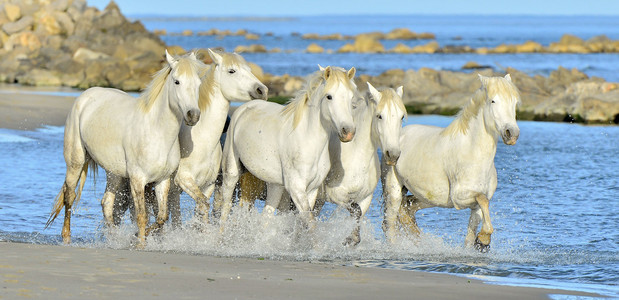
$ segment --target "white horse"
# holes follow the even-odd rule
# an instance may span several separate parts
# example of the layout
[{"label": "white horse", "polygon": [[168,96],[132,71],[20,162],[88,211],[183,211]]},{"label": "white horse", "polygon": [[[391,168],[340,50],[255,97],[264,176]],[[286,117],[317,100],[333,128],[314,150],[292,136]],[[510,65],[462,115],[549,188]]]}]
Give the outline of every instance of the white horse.
[{"label": "white horse", "polygon": [[[520,100],[519,93],[508,74],[504,77],[485,77],[480,75],[481,88],[475,92],[470,101],[465,105],[451,124],[447,128],[419,125],[409,125],[404,128],[400,141],[402,151],[396,166],[384,166],[383,183],[383,190],[385,201],[385,213],[383,226],[388,240],[394,242],[396,234],[396,220],[400,212],[402,224],[407,224],[412,233],[419,234],[414,212],[429,207],[440,207],[462,209],[470,207],[471,211],[465,243],[467,247],[474,246],[483,253],[488,250],[493,229],[489,212],[489,201],[495,192],[497,184],[497,175],[494,163],[498,138],[502,138],[505,144],[514,146],[519,136],[519,128],[516,122],[515,109]],[[483,218],[481,231],[476,235],[477,227]],[[406,190],[411,192],[413,196],[406,196]]]},{"label": "white horse", "polygon": [[255,99],[267,100],[268,88],[261,83],[251,71],[249,64],[239,55],[234,53],[218,53],[209,49],[208,52],[214,62],[209,71],[204,78],[200,90],[200,98],[202,121],[194,126],[182,126],[180,132],[181,159],[170,194],[171,216],[174,223],[180,223],[180,196],[181,188],[196,201],[196,214],[204,224],[208,223],[209,208],[209,200],[213,192],[216,180],[219,173],[222,154],[220,140],[229,110],[231,101],[249,101]]},{"label": "white horse", "polygon": [[222,188],[223,203],[221,211],[221,225],[224,226],[232,205],[232,194],[243,167],[261,180],[267,182],[267,199],[263,214],[272,215],[279,203],[285,188],[289,193],[305,225],[311,230],[314,226],[314,218],[312,213],[318,190],[323,183],[330,168],[328,142],[331,134],[337,134],[342,142],[350,142],[355,134],[355,128],[352,118],[352,102],[357,92],[353,79],[355,72],[354,67],[347,71],[340,68],[328,67],[312,74],[305,83],[305,87],[287,106],[259,101],[253,101],[242,105],[233,114],[224,147],[222,166],[223,179]]},{"label": "white horse", "polygon": [[[179,133],[183,121],[188,125],[194,125],[200,120],[200,111],[198,106],[199,90],[201,82],[199,74],[204,71],[204,64],[196,58],[193,53],[179,58],[172,57],[166,52],[167,65],[156,74],[146,90],[136,99],[121,90],[106,88],[91,88],[82,93],[76,100],[65,124],[64,153],[67,169],[64,185],[56,198],[54,207],[46,226],[50,225],[59,214],[61,209],[66,208],[62,236],[65,243],[70,243],[70,221],[72,204],[79,198],[84,185],[89,164],[98,165],[106,169],[107,181],[106,191],[102,202],[114,201],[114,193],[122,182],[122,178],[129,178],[136,211],[138,230],[138,247],[145,246],[145,238],[151,230],[160,228],[168,217],[167,206],[168,191],[170,186],[170,177],[177,168],[180,160]],[[159,210],[156,223],[147,229],[147,216],[145,207],[144,188],[146,183],[154,183]],[[103,212],[107,221],[112,220],[113,205]],[[77,197],[75,191],[79,180],[80,184]]]},{"label": "white horse", "polygon": [[394,166],[400,155],[400,149],[399,138],[406,110],[402,101],[403,88],[401,85],[397,90],[385,89],[379,92],[368,82],[368,95],[357,102],[356,106],[353,110],[353,117],[357,131],[353,140],[348,143],[342,143],[332,138],[329,144],[329,150],[331,161],[331,167],[325,181],[326,200],[330,201],[346,208],[356,218],[357,224],[350,236],[346,238],[344,245],[357,245],[360,241],[360,219],[368,210],[381,173],[379,156],[377,150],[381,148],[387,163]]}]

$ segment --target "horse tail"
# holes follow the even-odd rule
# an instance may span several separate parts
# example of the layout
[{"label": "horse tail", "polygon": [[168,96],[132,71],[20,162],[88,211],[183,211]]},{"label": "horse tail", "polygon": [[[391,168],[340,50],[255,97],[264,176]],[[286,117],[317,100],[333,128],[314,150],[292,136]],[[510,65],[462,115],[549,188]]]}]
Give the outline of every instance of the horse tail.
[{"label": "horse tail", "polygon": [[[66,182],[62,187],[60,192],[55,198],[55,202],[47,222],[46,221],[45,229],[47,229],[54,221],[58,216],[60,212],[65,205],[65,194],[67,187]],[[76,204],[79,200],[86,180],[89,164],[92,164],[96,170],[96,164],[93,159],[83,164],[82,171],[81,169],[79,180],[79,186],[77,195],[75,199],[74,204]]]}]

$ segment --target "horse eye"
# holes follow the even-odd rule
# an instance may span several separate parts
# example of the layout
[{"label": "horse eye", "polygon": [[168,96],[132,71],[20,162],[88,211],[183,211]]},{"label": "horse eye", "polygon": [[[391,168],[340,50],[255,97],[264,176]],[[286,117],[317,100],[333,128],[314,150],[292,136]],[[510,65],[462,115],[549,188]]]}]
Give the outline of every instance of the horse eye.
[{"label": "horse eye", "polygon": [[404,116],[402,116],[401,119],[402,122],[404,120]]},{"label": "horse eye", "polygon": [[332,100],[332,96],[330,94],[325,97],[329,100]]},{"label": "horse eye", "polygon": [[233,74],[237,71],[233,69],[229,69],[228,72],[229,74]]},{"label": "horse eye", "polygon": [[177,85],[181,84],[180,83],[179,80],[175,80],[174,84],[175,83]]},{"label": "horse eye", "polygon": [[377,115],[377,118],[381,120],[382,120],[382,115],[378,114],[380,115]]},{"label": "horse eye", "polygon": [[493,101],[492,99],[491,103],[495,103],[494,99]]}]

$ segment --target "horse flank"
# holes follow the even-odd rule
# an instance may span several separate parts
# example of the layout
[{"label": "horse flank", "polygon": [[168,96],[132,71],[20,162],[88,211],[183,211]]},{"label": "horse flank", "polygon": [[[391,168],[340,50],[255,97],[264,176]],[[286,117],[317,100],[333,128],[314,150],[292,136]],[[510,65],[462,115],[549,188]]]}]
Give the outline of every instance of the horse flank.
[{"label": "horse flank", "polygon": [[454,135],[458,133],[466,134],[469,128],[469,123],[481,110],[486,100],[494,98],[498,95],[502,95],[504,100],[512,101],[516,101],[519,105],[520,101],[520,95],[518,90],[514,84],[509,80],[499,77],[482,77],[482,86],[476,91],[468,102],[458,113],[454,121],[442,131],[441,135],[445,136]]}]

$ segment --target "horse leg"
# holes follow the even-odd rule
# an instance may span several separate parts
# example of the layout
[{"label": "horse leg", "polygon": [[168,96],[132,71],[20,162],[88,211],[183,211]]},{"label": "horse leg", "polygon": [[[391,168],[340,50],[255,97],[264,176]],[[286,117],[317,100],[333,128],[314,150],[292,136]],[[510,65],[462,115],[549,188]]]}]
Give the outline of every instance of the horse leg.
[{"label": "horse leg", "polygon": [[493,233],[493,229],[490,218],[489,209],[489,200],[486,196],[482,194],[478,194],[475,198],[481,210],[482,214],[482,226],[480,231],[475,242],[475,247],[482,252],[488,252],[491,239],[491,234]]},{"label": "horse leg", "polygon": [[235,157],[233,151],[228,151],[231,152],[229,156],[225,156],[222,164],[223,172],[223,178],[222,182],[221,191],[222,202],[220,212],[221,213],[220,220],[220,230],[223,231],[223,227],[226,222],[230,212],[232,205],[232,196],[241,173],[240,162],[237,157]]},{"label": "horse leg", "polygon": [[171,224],[173,228],[180,228],[182,224],[181,212],[180,207],[180,195],[182,191],[177,185],[172,182],[170,188],[168,195],[168,206],[170,217]]},{"label": "horse leg", "polygon": [[386,172],[383,177],[383,190],[384,208],[385,210],[383,223],[382,227],[388,241],[394,243],[396,239],[396,232],[397,224],[396,224],[402,201],[402,189],[403,187],[400,183],[395,173],[395,170],[393,166],[388,166],[382,171]]},{"label": "horse leg", "polygon": [[169,216],[168,207],[168,196],[170,185],[171,179],[167,178],[168,179],[163,180],[155,185],[155,193],[157,200],[157,204],[158,210],[156,220],[156,222],[149,227],[146,232],[147,237],[151,232],[158,232],[163,226],[167,220]]},{"label": "horse leg", "polygon": [[265,206],[263,210],[263,216],[272,216],[275,212],[276,208],[279,207],[282,196],[284,192],[284,188],[282,185],[273,183],[267,183],[267,196]]},{"label": "horse leg", "polygon": [[137,249],[143,249],[146,244],[146,226],[148,222],[148,218],[146,210],[145,200],[144,193],[146,183],[146,179],[136,176],[130,177],[131,191],[134,203],[135,217],[138,228],[137,236],[138,240]]},{"label": "horse leg", "polygon": [[[56,201],[61,201],[65,209],[65,213],[63,227],[61,233],[61,235],[65,244],[71,244],[71,233],[70,226],[71,220],[72,206],[76,198],[76,194],[75,190],[77,186],[80,176],[82,169],[79,167],[67,166],[67,171],[64,184],[58,196],[60,198]],[[87,162],[83,165],[87,166]]]},{"label": "horse leg", "polygon": [[466,237],[465,240],[465,246],[468,247],[473,247],[476,239],[476,235],[478,226],[481,221],[482,217],[482,213],[481,208],[478,206],[474,208],[471,208],[471,212],[468,224]]},{"label": "horse leg", "polygon": [[252,208],[256,199],[260,198],[260,196],[266,187],[266,183],[259,179],[249,172],[246,172],[241,175],[239,182],[240,186],[239,206],[244,207]]},{"label": "horse leg", "polygon": [[119,218],[115,218],[114,214],[115,214],[114,208],[115,208],[116,195],[123,189],[123,178],[110,173],[106,173],[107,180],[106,183],[106,189],[103,197],[101,203],[103,213],[106,225],[108,229],[116,225],[120,222]]},{"label": "horse leg", "polygon": [[129,180],[126,178],[122,178],[120,185],[116,191],[114,199],[113,216],[113,224],[116,226],[120,225],[122,218],[126,211],[130,209],[131,220],[135,221],[134,209],[133,208]]},{"label": "horse leg", "polygon": [[284,189],[277,209],[281,212],[285,212],[287,213],[295,210],[296,208],[293,203],[290,196],[286,190]]},{"label": "horse leg", "polygon": [[350,207],[348,209],[351,214],[356,220],[356,224],[350,236],[345,239],[344,246],[355,246],[359,244],[361,240],[360,236],[360,232],[361,218],[369,209],[373,195],[374,194],[369,194],[366,198],[359,202],[352,202]]},{"label": "horse leg", "polygon": [[399,219],[403,226],[405,226],[412,235],[418,236],[421,232],[417,224],[415,215],[417,211],[425,208],[434,207],[431,204],[421,201],[413,195],[407,195],[403,197],[403,202],[400,209]]},{"label": "horse leg", "polygon": [[203,224],[208,224],[208,218],[210,210],[210,205],[209,200],[212,189],[210,192],[208,197],[205,195],[195,181],[193,177],[185,174],[178,173],[175,179],[175,183],[184,191],[191,197],[193,198],[196,203],[195,210],[195,214],[202,223]]}]

